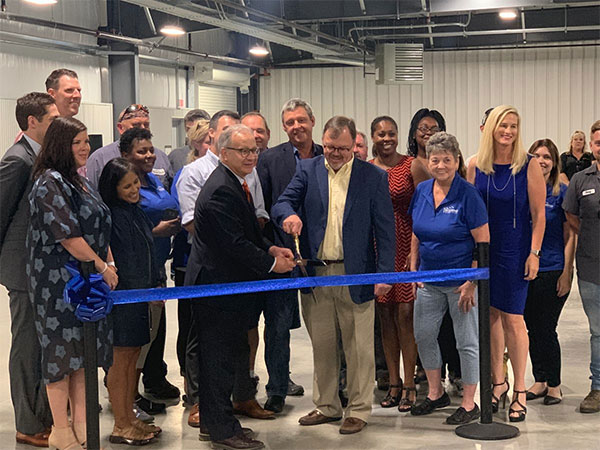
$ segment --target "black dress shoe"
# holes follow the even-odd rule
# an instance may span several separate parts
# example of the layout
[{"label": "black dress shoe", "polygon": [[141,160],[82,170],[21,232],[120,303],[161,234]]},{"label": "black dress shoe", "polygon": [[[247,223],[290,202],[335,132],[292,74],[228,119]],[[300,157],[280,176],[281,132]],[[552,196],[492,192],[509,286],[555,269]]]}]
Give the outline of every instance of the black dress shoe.
[{"label": "black dress shoe", "polygon": [[145,393],[159,400],[168,400],[179,399],[180,394],[180,390],[175,386],[170,383],[164,378],[161,382],[154,386],[145,387]]},{"label": "black dress shoe", "polygon": [[153,415],[159,414],[165,412],[166,408],[166,404],[154,402],[141,396],[138,396],[135,401],[136,406],[148,414]]},{"label": "black dress shoe", "polygon": [[430,414],[435,410],[449,406],[451,402],[450,398],[446,392],[437,400],[432,400],[427,397],[425,399],[422,403],[415,405],[411,408],[411,415],[418,416]]},{"label": "black dress shoe", "polygon": [[273,411],[271,412],[277,413],[281,413],[285,404],[285,400],[283,396],[274,395],[269,397],[265,403],[264,408],[266,410]]},{"label": "black dress shoe", "polygon": [[288,381],[288,386],[287,395],[290,396],[302,396],[304,393],[304,387],[293,382],[290,377]]},{"label": "black dress shoe", "polygon": [[224,440],[218,441],[213,441],[211,446],[215,449],[234,450],[254,450],[264,448],[264,443],[260,441],[252,439],[243,434],[241,434]]}]

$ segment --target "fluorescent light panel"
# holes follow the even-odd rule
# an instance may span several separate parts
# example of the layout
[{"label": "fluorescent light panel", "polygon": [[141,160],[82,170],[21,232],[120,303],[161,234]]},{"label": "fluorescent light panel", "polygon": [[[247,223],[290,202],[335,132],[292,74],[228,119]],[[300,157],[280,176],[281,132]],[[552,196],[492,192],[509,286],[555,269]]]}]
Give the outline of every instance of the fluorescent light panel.
[{"label": "fluorescent light panel", "polygon": [[499,17],[504,20],[513,20],[517,18],[517,12],[513,10],[505,10],[499,12]]}]

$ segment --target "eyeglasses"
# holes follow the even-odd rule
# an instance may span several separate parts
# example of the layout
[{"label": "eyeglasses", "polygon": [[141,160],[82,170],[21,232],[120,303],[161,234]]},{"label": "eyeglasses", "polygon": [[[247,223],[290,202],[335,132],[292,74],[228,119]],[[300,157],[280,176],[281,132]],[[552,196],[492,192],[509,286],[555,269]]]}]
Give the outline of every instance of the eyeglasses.
[{"label": "eyeglasses", "polygon": [[259,154],[260,150],[256,147],[250,149],[246,148],[225,147],[225,148],[230,150],[234,150],[240,153],[243,158],[247,158],[251,155],[255,156]]},{"label": "eyeglasses", "polygon": [[417,128],[421,133],[425,135],[428,134],[434,134],[442,130],[439,127],[435,126],[430,128],[426,126],[422,126]]},{"label": "eyeglasses", "polygon": [[350,152],[352,149],[352,147],[338,147],[327,145],[322,146],[327,150],[327,151],[332,153],[337,151],[341,153],[346,152]]},{"label": "eyeglasses", "polygon": [[143,105],[139,104],[132,104],[123,111],[119,120],[119,122],[123,120],[125,120],[127,115],[130,114],[140,111],[144,112],[148,114],[149,114],[149,111],[147,107]]}]

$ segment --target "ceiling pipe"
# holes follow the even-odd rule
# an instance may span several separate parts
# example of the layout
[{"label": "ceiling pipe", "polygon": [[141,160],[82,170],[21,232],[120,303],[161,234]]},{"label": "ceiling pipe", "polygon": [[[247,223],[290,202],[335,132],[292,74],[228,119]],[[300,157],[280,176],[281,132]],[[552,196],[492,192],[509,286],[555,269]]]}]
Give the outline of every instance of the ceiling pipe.
[{"label": "ceiling pipe", "polygon": [[336,37],[298,24],[297,22],[293,22],[255,9],[249,8],[228,0],[213,0],[215,3],[250,14],[257,17],[297,29],[313,36],[317,36],[327,41],[341,45],[343,47],[350,48],[359,52],[364,52],[366,49],[347,40]]},{"label": "ceiling pipe", "polygon": [[[369,40],[375,41],[397,39],[428,39],[431,37],[463,37],[487,35],[496,35],[519,34],[525,33],[530,34],[560,32],[565,32],[565,27],[559,27],[507,29],[501,30],[483,30],[473,31],[451,32],[429,33],[418,33],[396,34],[365,36],[358,39],[362,42]],[[600,31],[600,25],[592,25],[588,26],[570,26],[566,27],[566,31]]]},{"label": "ceiling pipe", "polygon": [[348,37],[352,38],[351,34],[354,32],[364,31],[387,30],[410,30],[420,28],[424,28],[451,27],[455,26],[457,27],[466,28],[470,24],[471,18],[470,12],[467,22],[438,23],[424,24],[399,25],[381,26],[369,26],[355,27],[351,28],[348,32]]},{"label": "ceiling pipe", "polygon": [[150,28],[153,35],[156,35],[157,33],[156,27],[149,8],[147,7],[143,7],[143,10]]},{"label": "ceiling pipe", "polygon": [[[395,14],[385,14],[361,16],[343,16],[323,18],[313,19],[299,19],[292,21],[296,24],[307,24],[329,22],[334,22],[347,21],[349,22],[371,20],[395,20],[426,17],[427,13],[421,11],[417,11],[412,13],[404,13],[399,15]],[[584,7],[598,7],[598,0],[594,1],[583,1],[563,3],[558,3],[544,4],[542,9],[561,9],[567,7],[577,8]],[[428,13],[433,17],[455,16],[472,12],[472,10],[465,10],[463,11],[451,11],[445,12],[441,11]],[[539,7],[525,6],[521,7],[526,11],[531,10],[539,10]],[[493,12],[493,10],[480,10],[480,12]]]},{"label": "ceiling pipe", "polygon": [[[72,32],[118,42],[124,42],[135,46],[139,48],[154,49],[159,49],[185,55],[193,56],[212,61],[229,63],[249,67],[264,67],[252,61],[222,56],[193,51],[171,46],[159,45],[155,43],[131,37],[113,34],[107,32],[89,29],[72,25],[23,16],[13,15],[0,12],[0,19],[21,23]],[[91,49],[100,50],[100,47],[84,46],[80,44],[68,43],[64,40],[62,44],[70,44],[73,46],[79,46],[81,50],[87,52]],[[17,37],[29,38],[31,41],[35,40],[46,39],[33,36],[29,36],[16,33],[11,33]],[[2,31],[2,33],[10,33],[6,32]]]}]

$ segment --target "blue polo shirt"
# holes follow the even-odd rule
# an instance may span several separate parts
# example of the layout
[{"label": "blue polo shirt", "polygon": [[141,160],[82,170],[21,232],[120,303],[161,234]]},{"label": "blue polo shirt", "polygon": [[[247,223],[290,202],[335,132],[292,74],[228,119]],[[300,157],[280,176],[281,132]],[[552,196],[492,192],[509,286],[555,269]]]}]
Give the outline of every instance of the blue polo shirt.
[{"label": "blue polo shirt", "polygon": [[[155,227],[162,220],[163,214],[166,209],[175,209],[179,211],[179,207],[177,202],[163,186],[159,179],[152,173],[146,174],[147,186],[142,186],[140,190],[140,206]],[[170,254],[171,248],[171,238],[167,237],[154,237],[155,250],[158,266],[163,267]]]},{"label": "blue polo shirt", "polygon": [[564,240],[563,227],[566,220],[562,205],[567,189],[566,185],[561,183],[559,192],[556,196],[552,194],[552,186],[547,185],[547,194],[545,206],[546,226],[541,251],[539,271],[543,272],[559,270],[563,271],[564,265]]},{"label": "blue polo shirt", "polygon": [[[409,208],[409,212],[412,216],[414,233],[420,241],[419,249],[420,263],[419,270],[439,270],[461,268],[470,268],[472,264],[472,253],[475,244],[470,231],[489,222],[485,205],[477,188],[456,174],[446,197],[436,209],[434,205],[433,190],[434,179],[430,179],[419,184],[416,189]],[[434,284],[441,286],[459,286],[465,281],[449,281]]]}]

